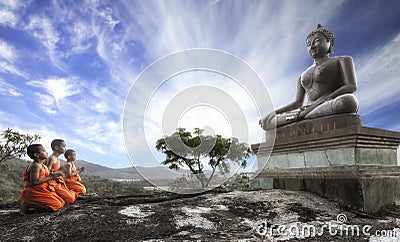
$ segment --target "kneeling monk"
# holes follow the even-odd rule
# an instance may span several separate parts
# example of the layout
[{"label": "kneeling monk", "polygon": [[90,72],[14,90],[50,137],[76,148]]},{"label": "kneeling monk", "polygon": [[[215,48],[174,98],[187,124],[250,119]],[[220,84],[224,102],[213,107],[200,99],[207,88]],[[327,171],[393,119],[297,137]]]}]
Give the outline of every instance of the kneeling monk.
[{"label": "kneeling monk", "polygon": [[54,172],[50,174],[49,169],[43,163],[47,158],[48,154],[43,146],[39,144],[32,144],[27,149],[27,154],[33,161],[25,170],[23,175],[25,183],[24,187],[21,193],[21,200],[20,213],[21,215],[25,214],[28,208],[33,208],[46,211],[56,211],[63,207],[65,204],[64,200],[56,194],[55,190],[50,186],[49,182],[62,175],[60,172]]},{"label": "kneeling monk", "polygon": [[65,170],[66,176],[64,180],[68,188],[73,191],[79,195],[84,194],[86,194],[86,190],[85,186],[81,183],[81,178],[79,175],[79,173],[84,171],[84,167],[80,167],[77,169],[74,163],[74,162],[76,158],[76,153],[73,149],[68,149],[65,153],[64,155],[67,160],[67,164],[65,166]]},{"label": "kneeling monk", "polygon": [[[66,150],[66,144],[64,140],[60,139],[56,139],[51,142],[51,147],[53,151],[52,155],[50,155],[46,162],[46,164],[51,172],[60,172],[61,165],[58,157],[62,154],[64,154]],[[50,182],[50,185],[53,186],[59,196],[64,199],[64,200],[67,205],[70,204],[74,203],[78,195],[67,187],[63,178],[64,177],[59,177],[55,180]]]}]

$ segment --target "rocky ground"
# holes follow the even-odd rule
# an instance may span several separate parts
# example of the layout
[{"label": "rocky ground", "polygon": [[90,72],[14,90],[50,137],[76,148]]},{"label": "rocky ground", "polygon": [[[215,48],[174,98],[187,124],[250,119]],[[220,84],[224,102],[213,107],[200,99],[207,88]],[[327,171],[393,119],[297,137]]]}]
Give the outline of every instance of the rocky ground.
[{"label": "rocky ground", "polygon": [[[309,193],[278,190],[265,190],[261,191],[209,192],[196,195],[187,195],[168,193],[162,193],[153,195],[121,196],[89,196],[80,199],[74,204],[54,213],[42,213],[31,211],[26,216],[18,216],[18,204],[0,205],[0,241],[147,241],[195,240],[252,241],[288,241],[400,241],[400,207],[394,207],[386,208],[373,215],[343,210],[336,204]],[[392,237],[376,236],[384,233]]]}]

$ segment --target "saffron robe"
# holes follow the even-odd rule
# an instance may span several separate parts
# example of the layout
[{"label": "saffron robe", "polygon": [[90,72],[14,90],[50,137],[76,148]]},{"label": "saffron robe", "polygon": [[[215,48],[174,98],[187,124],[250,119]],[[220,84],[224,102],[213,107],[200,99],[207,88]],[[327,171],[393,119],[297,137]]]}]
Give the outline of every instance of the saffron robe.
[{"label": "saffron robe", "polygon": [[[81,182],[81,178],[78,173],[77,175],[69,177],[64,178],[66,185],[69,189],[73,191],[79,195],[82,194],[86,194],[86,188]],[[71,164],[71,173],[77,172],[76,171],[76,167],[74,163],[72,161]]]},{"label": "saffron robe", "polygon": [[[63,199],[57,195],[53,187],[48,183],[50,182],[45,182],[40,184],[34,185],[30,183],[30,175],[28,170],[29,166],[28,165],[23,174],[23,178],[25,183],[23,190],[21,192],[21,201],[25,202],[29,204],[38,205],[44,205],[48,207],[53,211],[57,211],[65,205],[65,203]],[[39,172],[39,178],[43,178],[49,176],[49,170],[46,165],[42,165],[42,167]]]},{"label": "saffron robe", "polygon": [[[73,191],[69,189],[68,188],[65,183],[64,179],[61,176],[49,182],[50,186],[54,187],[55,191],[57,194],[59,196],[64,200],[67,205],[70,204],[74,203],[78,195]],[[57,162],[53,163],[51,168],[49,167],[50,170],[54,172],[59,171],[60,167],[61,167],[60,162],[60,161],[57,157]]]}]

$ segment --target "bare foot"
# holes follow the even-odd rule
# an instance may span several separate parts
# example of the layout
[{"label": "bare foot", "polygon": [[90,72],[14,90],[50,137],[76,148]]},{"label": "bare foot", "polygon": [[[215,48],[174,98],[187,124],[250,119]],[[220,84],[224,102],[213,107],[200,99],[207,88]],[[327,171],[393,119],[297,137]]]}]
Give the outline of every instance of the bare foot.
[{"label": "bare foot", "polygon": [[25,215],[28,209],[27,204],[23,201],[21,201],[20,205],[20,209],[19,214],[21,215]]}]

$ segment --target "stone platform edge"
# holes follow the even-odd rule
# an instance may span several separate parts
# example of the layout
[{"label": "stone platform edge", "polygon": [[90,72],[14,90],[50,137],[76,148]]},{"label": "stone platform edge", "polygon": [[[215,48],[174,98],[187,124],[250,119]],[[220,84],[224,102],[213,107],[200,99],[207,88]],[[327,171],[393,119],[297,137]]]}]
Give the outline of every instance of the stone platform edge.
[{"label": "stone platform edge", "polygon": [[286,140],[279,140],[278,133],[283,131],[277,131],[277,135],[273,144],[264,142],[250,145],[253,152],[260,156],[271,153],[273,154],[282,153],[286,153],[312,150],[349,147],[366,148],[374,148],[397,149],[400,143],[400,132],[386,130],[361,126],[352,126],[328,131],[322,133],[300,134],[286,135]]},{"label": "stone platform edge", "polygon": [[400,166],[390,166],[368,165],[355,165],[351,166],[346,166],[324,167],[299,168],[279,169],[265,169],[260,172],[257,176],[257,178],[322,178],[326,179],[333,178],[353,178],[382,177],[400,177]]}]

